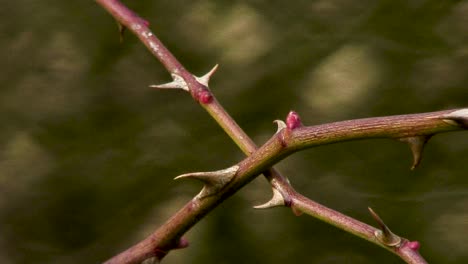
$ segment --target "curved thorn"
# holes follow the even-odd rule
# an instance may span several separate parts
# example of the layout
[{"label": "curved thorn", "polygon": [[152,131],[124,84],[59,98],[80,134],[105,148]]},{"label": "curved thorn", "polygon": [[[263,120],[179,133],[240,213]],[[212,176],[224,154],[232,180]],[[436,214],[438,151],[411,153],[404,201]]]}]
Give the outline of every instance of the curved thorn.
[{"label": "curved thorn", "polygon": [[203,85],[207,87],[209,87],[209,82],[211,77],[217,70],[219,65],[217,63],[209,72],[204,75],[200,77],[194,76],[197,81]]},{"label": "curved thorn", "polygon": [[376,230],[374,234],[377,239],[382,243],[385,245],[393,247],[398,247],[401,243],[402,239],[398,236],[391,232],[391,231],[388,227],[378,215],[378,214],[373,211],[372,208],[368,207],[368,209],[372,217],[375,219],[379,226],[380,226],[381,230]]},{"label": "curved thorn", "polygon": [[258,209],[266,209],[274,207],[283,206],[285,205],[285,201],[281,192],[276,189],[277,188],[272,188],[273,194],[272,198],[267,202],[261,205],[254,206],[253,208]]},{"label": "curved thorn", "polygon": [[174,178],[175,180],[180,179],[187,178],[191,178],[199,180],[204,182],[205,183],[216,183],[222,181],[223,181],[228,178],[233,176],[237,171],[240,167],[236,165],[225,169],[216,171],[204,172],[196,172],[183,174],[178,176]]},{"label": "curved thorn", "polygon": [[468,108],[464,108],[450,113],[442,116],[443,120],[444,121],[452,125],[460,125],[465,128],[468,128]]},{"label": "curved thorn", "polygon": [[171,74],[172,78],[173,76],[173,81],[168,83],[157,85],[151,85],[149,86],[153,88],[164,89],[182,89],[186,91],[189,91],[188,85],[182,77],[176,74]]},{"label": "curved thorn", "polygon": [[282,130],[287,127],[285,122],[281,120],[274,120],[273,122],[277,124],[278,127],[276,133],[278,133]]},{"label": "curved thorn", "polygon": [[201,192],[196,197],[201,198],[212,195],[216,193],[231,181],[237,172],[240,167],[236,165],[225,169],[216,171],[206,172],[198,172],[183,174],[178,176],[174,178],[175,180],[187,178],[191,178],[199,180],[203,182],[204,186]]},{"label": "curved thorn", "polygon": [[425,145],[429,139],[430,139],[431,135],[429,136],[418,136],[402,138],[398,139],[401,141],[408,144],[411,150],[413,157],[413,163],[410,170],[414,170],[420,163],[422,159],[422,153]]}]

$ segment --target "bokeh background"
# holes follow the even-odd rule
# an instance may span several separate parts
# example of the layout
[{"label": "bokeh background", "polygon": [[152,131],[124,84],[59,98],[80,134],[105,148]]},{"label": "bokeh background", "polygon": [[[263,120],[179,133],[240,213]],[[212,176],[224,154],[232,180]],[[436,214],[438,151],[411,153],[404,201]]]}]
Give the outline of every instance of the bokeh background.
[{"label": "bokeh background", "polygon": [[[170,81],[170,76],[137,39],[128,33],[121,44],[115,21],[94,1],[2,1],[0,12],[0,263],[99,263],[146,237],[195,194],[201,187],[199,183],[190,181],[174,182],[173,178],[181,173],[225,168],[241,160],[244,156],[201,107],[182,91],[154,91],[147,85]],[[201,75],[218,62],[221,66],[210,85],[221,103],[259,145],[266,141],[276,130],[271,120],[283,119],[291,108],[300,113],[306,125],[363,117],[431,111],[468,106],[468,1],[411,0],[407,1],[318,0],[286,1],[142,0],[124,2],[150,22],[152,29],[189,70]],[[297,189],[316,201],[373,225],[367,206],[374,208],[397,234],[422,243],[421,252],[431,263],[468,263],[468,134],[460,132],[435,136],[427,147],[420,168],[410,172],[411,156],[407,146],[392,140],[370,140],[325,146],[298,153],[277,165]],[[253,210],[252,206],[266,201],[271,195],[267,182],[260,177],[205,218],[188,233],[190,248],[172,252],[163,261],[168,263],[402,263],[395,255],[308,216],[295,217],[288,209]]]}]

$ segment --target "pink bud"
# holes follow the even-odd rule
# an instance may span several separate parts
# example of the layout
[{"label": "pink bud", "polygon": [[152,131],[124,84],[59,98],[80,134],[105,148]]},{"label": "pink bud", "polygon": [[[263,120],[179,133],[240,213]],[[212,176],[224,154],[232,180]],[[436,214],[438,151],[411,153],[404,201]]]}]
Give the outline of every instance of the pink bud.
[{"label": "pink bud", "polygon": [[299,115],[294,111],[290,111],[286,119],[286,122],[287,128],[292,130],[301,126],[302,126],[302,124]]},{"label": "pink bud", "polygon": [[295,216],[300,216],[304,213],[302,211],[293,206],[291,206],[292,212],[293,212]]},{"label": "pink bud", "polygon": [[408,247],[415,251],[418,251],[420,247],[420,243],[417,241],[411,241],[407,243]]},{"label": "pink bud", "polygon": [[187,239],[183,237],[181,238],[180,239],[177,246],[175,247],[178,249],[180,249],[185,248],[189,246],[189,243]]},{"label": "pink bud", "polygon": [[148,21],[144,19],[142,19],[142,23],[147,27],[151,26],[150,25],[149,21]]},{"label": "pink bud", "polygon": [[213,98],[210,92],[206,90],[202,90],[198,95],[198,98],[201,103],[204,104],[208,104],[212,102]]}]

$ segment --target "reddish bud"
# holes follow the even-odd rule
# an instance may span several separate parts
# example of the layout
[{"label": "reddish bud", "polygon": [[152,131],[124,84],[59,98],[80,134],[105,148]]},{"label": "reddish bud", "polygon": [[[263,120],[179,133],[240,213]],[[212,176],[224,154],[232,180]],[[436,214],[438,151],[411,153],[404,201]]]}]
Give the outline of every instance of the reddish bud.
[{"label": "reddish bud", "polygon": [[416,251],[418,251],[420,247],[420,243],[417,241],[411,241],[407,243],[407,246],[413,250]]},{"label": "reddish bud", "polygon": [[301,126],[302,126],[302,124],[299,115],[294,111],[290,111],[286,119],[286,122],[287,128],[292,130]]},{"label": "reddish bud", "polygon": [[150,25],[149,21],[148,21],[144,19],[142,19],[142,23],[147,27],[151,26]]},{"label": "reddish bud", "polygon": [[182,239],[181,237],[176,247],[176,249],[180,249],[185,248],[189,246],[189,243],[187,239],[182,237]]},{"label": "reddish bud", "polygon": [[198,95],[198,98],[201,103],[204,104],[208,104],[212,102],[213,98],[210,92],[206,90],[202,90]]},{"label": "reddish bud", "polygon": [[293,206],[291,206],[292,212],[293,212],[295,216],[300,216],[304,213],[302,211]]}]

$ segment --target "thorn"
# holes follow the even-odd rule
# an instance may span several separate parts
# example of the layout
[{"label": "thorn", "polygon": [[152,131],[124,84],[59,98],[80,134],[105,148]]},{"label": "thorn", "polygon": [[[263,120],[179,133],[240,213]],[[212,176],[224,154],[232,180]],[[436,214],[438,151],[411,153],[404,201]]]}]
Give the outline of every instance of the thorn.
[{"label": "thorn", "polygon": [[468,128],[468,108],[464,108],[450,113],[442,116],[444,122],[448,123],[452,125],[456,125],[461,126],[465,128]]},{"label": "thorn", "polygon": [[189,91],[188,85],[182,77],[176,74],[172,73],[171,76],[173,77],[173,81],[168,83],[157,85],[151,85],[149,86],[153,88],[164,89],[182,89],[186,91]]},{"label": "thorn", "polygon": [[294,111],[290,111],[286,119],[287,128],[292,130],[296,128],[301,127],[302,125],[300,118],[300,117],[297,112]]},{"label": "thorn", "polygon": [[278,133],[282,130],[287,127],[285,122],[281,120],[274,120],[273,122],[277,124],[278,127],[276,133]]},{"label": "thorn", "polygon": [[258,209],[266,209],[280,206],[284,206],[286,204],[284,199],[283,196],[280,191],[275,188],[272,188],[273,194],[272,198],[267,202],[261,205],[254,206],[253,208]]},{"label": "thorn", "polygon": [[376,230],[374,234],[377,239],[386,246],[397,247],[401,244],[401,238],[393,233],[391,231],[379,216],[369,207],[368,208],[368,209],[371,215],[377,222],[381,229],[382,230]]},{"label": "thorn", "polygon": [[119,37],[120,43],[122,43],[124,38],[124,34],[126,30],[126,27],[118,21],[116,20],[118,28],[119,33]]},{"label": "thorn", "polygon": [[203,85],[207,87],[209,87],[209,82],[211,77],[217,70],[219,65],[217,63],[209,72],[204,75],[200,77],[194,76],[197,81]]},{"label": "thorn", "polygon": [[416,136],[412,137],[400,138],[399,140],[409,145],[413,156],[413,163],[410,170],[414,170],[420,163],[422,159],[422,155],[424,147],[427,142],[431,137],[433,135],[428,135],[430,136]]},{"label": "thorn", "polygon": [[175,180],[187,178],[191,178],[199,180],[203,182],[204,186],[201,192],[197,196],[199,199],[215,194],[231,181],[239,169],[239,166],[235,165],[226,169],[216,171],[206,172],[198,172],[183,174],[178,176],[174,178]]}]

